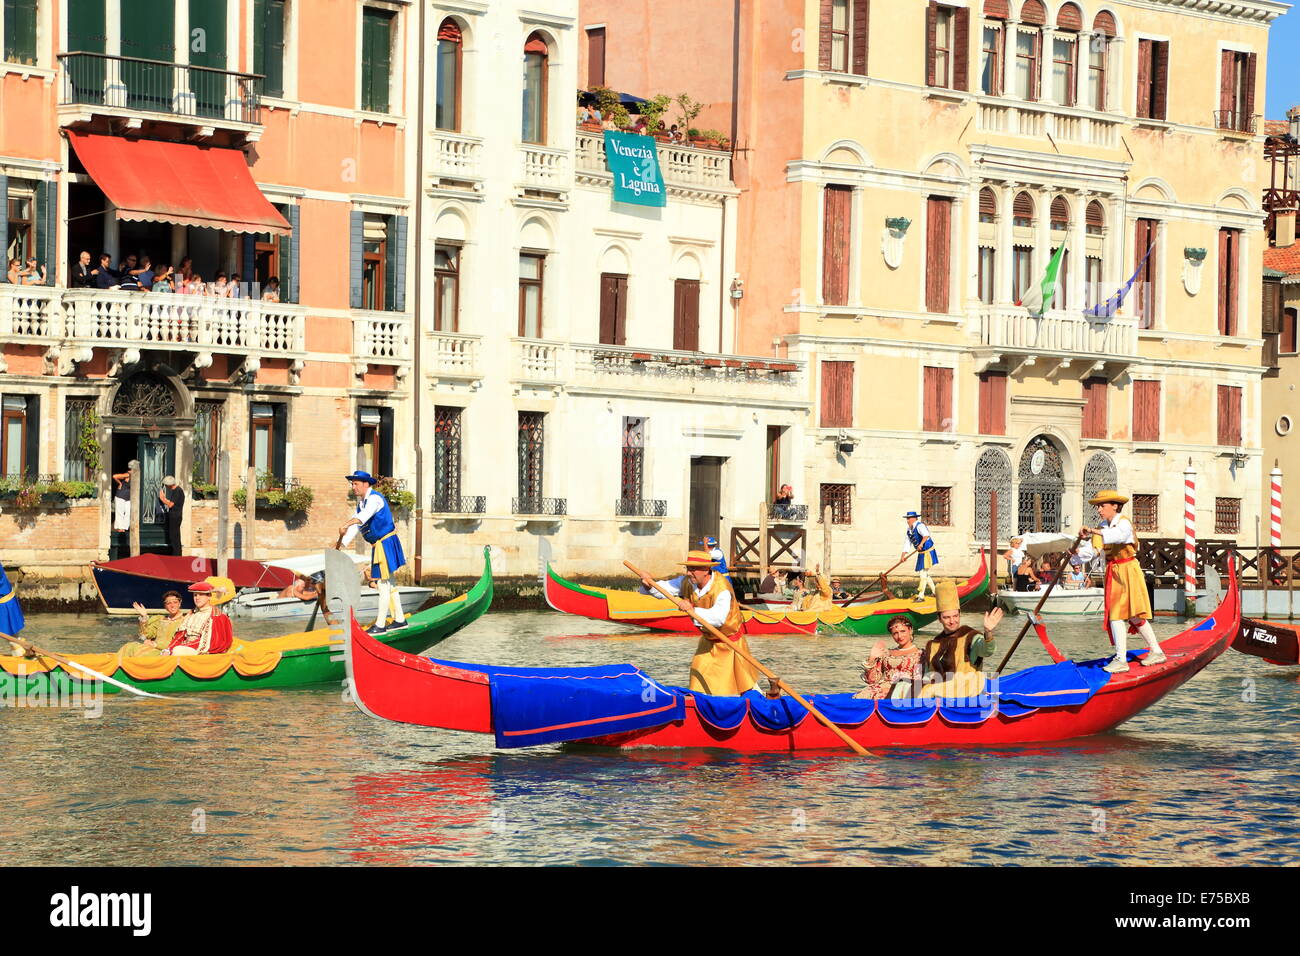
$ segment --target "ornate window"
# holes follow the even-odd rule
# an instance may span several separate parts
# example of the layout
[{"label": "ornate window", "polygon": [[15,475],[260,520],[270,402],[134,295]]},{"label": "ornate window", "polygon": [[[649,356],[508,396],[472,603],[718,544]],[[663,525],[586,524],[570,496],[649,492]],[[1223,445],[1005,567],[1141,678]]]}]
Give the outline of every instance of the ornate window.
[{"label": "ornate window", "polygon": [[1082,492],[1082,518],[1090,520],[1095,514],[1095,507],[1087,503],[1099,491],[1116,488],[1118,484],[1117,468],[1111,456],[1105,453],[1097,452],[1090,457],[1084,469]]},{"label": "ornate window", "polygon": [[832,524],[852,524],[851,504],[853,484],[837,484],[822,483],[820,487],[819,521],[824,515],[826,506],[830,506],[832,510]]},{"label": "ornate window", "polygon": [[1012,471],[1010,458],[1001,449],[989,448],[982,453],[976,464],[974,487],[975,498],[974,507],[975,520],[974,531],[976,540],[982,542],[990,540],[992,529],[991,496],[994,491],[998,493],[998,538],[1005,541],[1013,533],[1012,512]]},{"label": "ornate window", "polygon": [[1063,463],[1058,449],[1050,439],[1040,435],[1032,440],[1024,450],[1019,467],[1018,522],[1021,531],[1060,532],[1063,521],[1062,507],[1064,494]]},{"label": "ornate window", "polygon": [[620,498],[630,501],[642,498],[644,467],[644,418],[624,417],[624,422],[621,456]]},{"label": "ornate window", "polygon": [[1133,504],[1132,519],[1136,532],[1158,532],[1158,508],[1159,496],[1152,494],[1139,494],[1133,496]]},{"label": "ornate window", "polygon": [[921,511],[922,519],[928,526],[946,527],[951,525],[951,487],[943,487],[923,486],[921,490]]},{"label": "ornate window", "polygon": [[196,401],[195,406],[195,424],[193,434],[193,460],[191,477],[193,483],[216,484],[218,479],[217,460],[220,449],[225,404],[221,401]]},{"label": "ornate window", "polygon": [[1240,512],[1241,498],[1215,498],[1215,533],[1220,534],[1238,534],[1240,530]]},{"label": "ornate window", "polygon": [[436,76],[437,88],[435,111],[435,127],[441,130],[459,131],[461,127],[461,116],[462,34],[459,25],[448,17],[440,25],[438,35]]},{"label": "ornate window", "polygon": [[95,480],[95,475],[87,463],[85,451],[82,447],[81,434],[87,420],[94,414],[97,402],[93,397],[68,397],[65,404],[64,448],[63,480],[76,481]]},{"label": "ornate window", "polygon": [[[518,412],[518,493],[521,501],[540,501],[543,492],[544,440],[544,413],[532,412]],[[526,513],[541,513],[537,510],[529,511],[525,508]]]},{"label": "ornate window", "polygon": [[435,408],[434,503],[433,510],[438,513],[459,513],[461,509],[459,503],[461,495],[462,428],[462,408],[440,406]]},{"label": "ornate window", "polygon": [[113,400],[112,411],[113,415],[154,419],[175,417],[178,412],[175,389],[165,380],[149,372],[138,372],[126,380],[119,388]]}]

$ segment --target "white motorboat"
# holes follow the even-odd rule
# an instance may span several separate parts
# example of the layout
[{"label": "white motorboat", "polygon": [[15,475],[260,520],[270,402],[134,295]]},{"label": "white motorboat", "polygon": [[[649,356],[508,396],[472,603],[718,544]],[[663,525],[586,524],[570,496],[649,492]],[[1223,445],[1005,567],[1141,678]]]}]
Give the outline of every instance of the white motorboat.
[{"label": "white motorboat", "polygon": [[[1100,614],[1104,608],[1104,589],[1099,587],[1085,588],[1058,587],[1052,590],[1040,612],[1045,616],[1076,616]],[[1043,595],[1043,590],[1017,591],[1002,589],[997,593],[1000,599],[1022,611],[1033,611]]]},{"label": "white motorboat", "polygon": [[[228,606],[228,612],[232,617],[257,620],[308,619],[319,605],[316,600],[303,600],[293,597],[279,597],[277,592],[251,592],[238,595]],[[421,587],[397,587],[404,614],[412,614],[422,606],[433,593],[433,589]],[[361,587],[359,601],[354,607],[359,620],[373,619],[378,610],[378,597],[376,588]]]}]

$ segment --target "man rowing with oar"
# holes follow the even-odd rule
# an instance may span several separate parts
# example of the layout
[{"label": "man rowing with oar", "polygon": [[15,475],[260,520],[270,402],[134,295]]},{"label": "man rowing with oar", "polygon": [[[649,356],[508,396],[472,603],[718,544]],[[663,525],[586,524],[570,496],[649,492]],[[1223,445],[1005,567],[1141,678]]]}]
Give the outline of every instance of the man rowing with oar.
[{"label": "man rowing with oar", "polygon": [[1093,548],[1106,554],[1105,590],[1106,624],[1117,654],[1104,669],[1112,673],[1125,673],[1131,668],[1127,660],[1126,640],[1128,633],[1141,634],[1150,650],[1141,660],[1142,665],[1162,664],[1166,659],[1150,623],[1153,614],[1144,576],[1136,557],[1139,543],[1130,519],[1119,512],[1129,499],[1114,490],[1103,490],[1088,501],[1097,508],[1101,521],[1095,528],[1082,528],[1081,535],[1091,535]]},{"label": "man rowing with oar", "polygon": [[[691,691],[718,696],[739,696],[757,686],[757,670],[725,644],[729,641],[746,654],[750,653],[742,628],[743,621],[739,605],[731,586],[725,577],[714,570],[714,562],[706,551],[692,550],[682,565],[686,570],[685,574],[670,581],[659,581],[657,585],[675,597],[678,607],[689,614],[692,610],[703,621],[720,631],[727,641],[719,641],[703,629],[690,668],[689,687]],[[648,575],[642,574],[642,585],[651,592],[655,583]]]},{"label": "man rowing with oar", "polygon": [[386,498],[374,489],[377,479],[368,473],[359,470],[345,478],[351,482],[358,503],[356,514],[339,529],[341,547],[348,546],[360,530],[364,540],[372,546],[370,575],[377,582],[378,596],[378,612],[376,623],[366,630],[371,636],[407,627],[399,595],[392,583],[392,575],[406,563],[403,549],[397,535],[395,521]]}]

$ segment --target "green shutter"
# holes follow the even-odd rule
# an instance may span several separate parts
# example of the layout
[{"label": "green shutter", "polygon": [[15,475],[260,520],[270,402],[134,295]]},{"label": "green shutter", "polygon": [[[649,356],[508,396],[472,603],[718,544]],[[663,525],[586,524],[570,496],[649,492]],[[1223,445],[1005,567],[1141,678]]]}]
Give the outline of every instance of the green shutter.
[{"label": "green shutter", "polygon": [[[166,64],[175,63],[174,30],[174,5],[158,4],[151,0],[120,0],[121,57],[149,60]],[[122,83],[127,88],[127,108],[170,113],[174,110],[172,68],[163,65],[123,62],[121,66]]]},{"label": "green shutter", "polygon": [[[8,249],[8,190],[7,185],[8,177],[0,172],[0,214],[0,252]],[[4,263],[5,271],[0,276],[0,283],[7,283],[7,262]],[[0,462],[0,469],[4,464]]]},{"label": "green shutter", "polygon": [[[223,70],[227,68],[226,53],[226,5],[224,0],[189,0],[189,61],[191,65]],[[224,117],[228,93],[225,75],[204,70],[190,70],[190,88],[194,95],[199,116]],[[197,40],[202,37],[202,49],[195,49]],[[196,31],[203,31],[197,38]]]},{"label": "green shutter", "polygon": [[42,181],[37,183],[35,194],[35,248],[38,259],[45,267],[48,282],[56,285],[58,281],[57,256],[57,210],[58,186],[56,182]]},{"label": "green shutter", "polygon": [[387,11],[368,9],[363,10],[362,61],[362,108],[373,112],[389,112],[389,100],[392,14]]},{"label": "green shutter", "polygon": [[[104,53],[106,48],[106,25],[105,0],[70,0],[67,27],[69,52]],[[104,100],[105,60],[94,56],[69,56],[63,61],[72,89],[72,102],[102,104]]]},{"label": "green shutter", "polygon": [[263,68],[257,71],[265,76],[263,92],[267,95],[279,97],[284,95],[285,4],[283,0],[265,0],[266,6],[265,19],[264,36],[263,42],[264,52]]},{"label": "green shutter", "polygon": [[36,64],[36,0],[4,0],[4,61],[32,65]]}]

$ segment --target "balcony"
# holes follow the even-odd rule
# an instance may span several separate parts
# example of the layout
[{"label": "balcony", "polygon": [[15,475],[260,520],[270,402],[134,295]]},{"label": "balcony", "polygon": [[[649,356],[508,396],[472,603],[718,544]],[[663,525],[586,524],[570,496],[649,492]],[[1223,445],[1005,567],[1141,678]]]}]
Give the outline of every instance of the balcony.
[{"label": "balcony", "polygon": [[1014,356],[1018,361],[1013,374],[1043,358],[1051,360],[1047,373],[1050,378],[1072,367],[1074,360],[1081,360],[1081,366],[1086,372],[1101,363],[1117,363],[1123,366],[1138,359],[1137,319],[1132,318],[1088,319],[1078,313],[1050,312],[1037,319],[1020,306],[982,310],[979,314],[979,334],[985,357],[984,368],[1004,358]]},{"label": "balcony", "polygon": [[768,519],[778,524],[802,524],[808,521],[808,505],[788,505],[768,504]]},{"label": "balcony", "polygon": [[569,150],[524,143],[521,147],[522,175],[519,188],[525,198],[564,202],[570,188]]},{"label": "balcony", "polygon": [[371,311],[353,311],[353,354],[358,375],[363,375],[370,366],[397,366],[399,377],[404,375],[412,360],[411,337],[411,317],[406,313]]},{"label": "balcony", "polygon": [[260,136],[263,77],[196,66],[93,53],[79,52],[59,55],[62,76],[59,105],[60,120],[64,124],[88,122],[98,115],[122,117],[135,127],[143,117],[179,120],[198,129],[200,135],[211,135],[218,128],[244,133],[246,141],[254,141]]},{"label": "balcony", "polygon": [[[703,196],[714,195],[730,195],[734,190],[731,178],[731,152],[701,149],[680,144],[657,142],[656,149],[665,183],[671,189]],[[591,184],[607,185],[610,177],[607,166],[603,134],[579,129],[576,135],[576,167],[580,179]]]},{"label": "balcony", "polygon": [[430,164],[429,185],[433,188],[479,191],[483,181],[482,160],[483,142],[481,138],[440,130],[434,130],[429,133],[432,156]]},{"label": "balcony", "polygon": [[481,336],[452,333],[434,332],[429,334],[431,345],[430,376],[439,379],[469,381],[480,380],[483,376],[479,361]]},{"label": "balcony", "polygon": [[223,299],[201,296],[151,294],[113,290],[66,290],[48,287],[17,287],[0,285],[0,339],[19,343],[120,348],[142,348],[301,358],[304,354],[304,311],[301,306],[247,299]]},{"label": "balcony", "polygon": [[430,507],[432,514],[441,516],[458,517],[471,517],[484,515],[486,511],[486,496],[456,496],[445,494],[436,493],[432,496]]},{"label": "balcony", "polygon": [[1019,101],[1008,101],[997,98],[980,98],[977,117],[977,131],[1036,138],[1050,135],[1055,141],[1108,148],[1118,148],[1122,117],[1074,107],[1065,107]]},{"label": "balcony", "polygon": [[512,512],[515,516],[540,517],[546,518],[567,516],[567,499],[529,496],[525,497],[513,497],[512,502]]},{"label": "balcony", "polygon": [[1214,122],[1216,129],[1226,132],[1242,134],[1244,136],[1253,136],[1256,132],[1260,116],[1234,111],[1214,111]]},{"label": "balcony", "polygon": [[654,519],[661,519],[667,517],[667,500],[632,498],[620,498],[615,500],[615,515],[619,517]]}]

